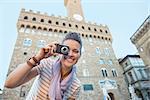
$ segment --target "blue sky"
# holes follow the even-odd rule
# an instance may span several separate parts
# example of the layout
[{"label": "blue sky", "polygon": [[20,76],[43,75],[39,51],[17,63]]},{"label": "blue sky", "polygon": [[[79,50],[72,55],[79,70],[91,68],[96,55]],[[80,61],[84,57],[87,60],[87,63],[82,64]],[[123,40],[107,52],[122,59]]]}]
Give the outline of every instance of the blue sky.
[{"label": "blue sky", "polygon": [[[149,11],[150,6],[150,2],[147,0],[81,0],[85,19],[87,21],[95,22],[99,24],[104,24],[108,25],[109,28],[113,37],[113,46],[115,53],[117,57],[118,58],[126,56],[128,54],[133,54],[137,53],[135,46],[131,43],[130,38],[150,13]],[[3,89],[4,81],[6,77],[7,72],[11,58],[13,51],[13,50],[17,36],[17,31],[16,24],[22,7],[28,10],[38,11],[41,11],[42,13],[46,12],[50,15],[52,14],[56,15],[67,16],[67,14],[66,10],[64,6],[64,0],[28,0],[24,1],[18,0],[0,0],[0,88]]]}]

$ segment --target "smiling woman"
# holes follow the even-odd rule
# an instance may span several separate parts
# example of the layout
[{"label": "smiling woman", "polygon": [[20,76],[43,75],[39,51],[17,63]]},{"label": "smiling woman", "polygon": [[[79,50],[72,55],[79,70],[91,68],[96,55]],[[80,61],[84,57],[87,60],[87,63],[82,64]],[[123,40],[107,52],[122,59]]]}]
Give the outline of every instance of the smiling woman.
[{"label": "smiling woman", "polygon": [[[91,23],[95,22],[99,24],[108,24],[110,28],[110,32],[113,37],[113,43],[114,51],[117,55],[118,58],[124,56],[124,55],[137,52],[137,51],[131,43],[129,39],[130,37],[137,28],[145,18],[148,14],[148,0],[81,0],[82,4],[85,4],[83,5],[84,15],[85,21],[91,21]],[[50,14],[60,15],[66,17],[67,17],[66,12],[66,11],[63,4],[65,2],[62,0],[26,0],[22,1],[18,0],[0,0],[0,13],[1,11],[0,20],[0,72],[0,86],[3,90],[4,83],[8,70],[9,65],[10,65],[12,54],[17,36],[17,32],[16,24],[19,16],[20,11],[22,8],[35,10],[35,11],[48,12],[50,17],[52,15]],[[77,22],[74,26],[73,23],[71,28],[76,27],[77,30],[80,30],[81,27]],[[50,24],[55,24],[53,20],[48,21],[47,19],[47,24],[52,25]],[[93,27],[89,27],[84,31],[90,30],[88,31],[93,31]],[[49,32],[53,32],[54,31],[51,26],[50,28],[49,26]],[[62,30],[62,33],[66,33],[69,31],[65,29],[66,30]],[[37,18],[32,20],[34,21],[34,22],[38,20]],[[97,29],[97,33],[99,31],[100,33],[101,29]],[[48,35],[53,39],[51,34]],[[24,27],[23,29],[19,31],[24,31]],[[67,22],[65,27],[68,26]],[[60,34],[59,36],[63,35],[64,34]],[[126,18],[127,15],[131,15],[127,17]],[[46,20],[43,21],[46,22]],[[61,23],[58,24],[61,25]],[[38,29],[38,27],[35,28]]]},{"label": "smiling woman", "polygon": [[[5,83],[5,87],[10,88],[14,88],[19,86],[29,81],[33,78],[36,77],[36,79],[31,88],[30,92],[28,93],[27,100],[40,99],[45,100],[49,99],[54,100],[67,100],[67,99],[71,100],[75,100],[79,95],[80,86],[80,82],[77,77],[76,74],[76,67],[75,65],[78,61],[81,55],[82,43],[79,33],[71,32],[67,34],[66,35],[62,42],[62,44],[69,48],[67,55],[63,55],[62,53],[56,52],[58,48],[55,43],[51,43],[46,46],[45,47],[40,49],[39,52],[24,63],[19,65],[14,71],[10,73]],[[56,55],[54,56],[58,55],[58,59],[55,60],[50,57]],[[24,92],[22,92],[21,96],[25,96]],[[21,91],[23,91],[22,88]]]}]

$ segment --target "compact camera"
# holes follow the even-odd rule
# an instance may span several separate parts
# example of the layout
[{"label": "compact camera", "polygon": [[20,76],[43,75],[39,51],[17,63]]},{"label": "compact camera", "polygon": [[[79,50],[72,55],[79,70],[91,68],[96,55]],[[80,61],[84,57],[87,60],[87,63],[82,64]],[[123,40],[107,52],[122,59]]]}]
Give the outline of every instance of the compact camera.
[{"label": "compact camera", "polygon": [[65,45],[56,44],[56,51],[54,52],[59,53],[64,55],[68,55],[69,49],[69,47]]}]

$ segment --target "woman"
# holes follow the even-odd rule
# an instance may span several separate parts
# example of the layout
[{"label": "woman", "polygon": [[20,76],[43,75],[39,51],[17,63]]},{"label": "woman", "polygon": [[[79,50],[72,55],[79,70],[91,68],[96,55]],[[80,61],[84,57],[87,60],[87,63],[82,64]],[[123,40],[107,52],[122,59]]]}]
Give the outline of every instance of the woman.
[{"label": "woman", "polygon": [[[74,100],[78,97],[80,88],[80,82],[76,76],[76,67],[75,65],[78,61],[81,55],[82,42],[80,37],[78,33],[72,32],[73,33],[69,32],[65,37],[62,42],[62,44],[69,47],[69,51],[67,55],[59,54],[55,52],[57,48],[56,43],[53,43],[49,44],[45,47],[40,49],[38,53],[33,57],[32,57],[24,63],[19,65],[8,77],[5,83],[5,87],[9,88],[13,88],[21,85],[27,82],[33,78],[36,77],[36,78],[26,99],[29,100]],[[55,60],[52,59],[51,56],[57,56],[55,55],[59,56],[59,59]]]}]

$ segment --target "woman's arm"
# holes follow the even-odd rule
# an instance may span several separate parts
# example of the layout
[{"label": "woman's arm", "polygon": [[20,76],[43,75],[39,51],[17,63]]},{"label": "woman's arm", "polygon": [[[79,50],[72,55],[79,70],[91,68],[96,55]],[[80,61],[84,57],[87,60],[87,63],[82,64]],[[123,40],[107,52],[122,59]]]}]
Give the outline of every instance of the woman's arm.
[{"label": "woman's arm", "polygon": [[[29,65],[26,63],[22,63],[24,64],[20,64],[14,71],[10,73],[5,82],[5,87],[10,88],[14,88],[20,85],[21,85],[26,82],[38,75],[38,73],[36,69],[36,68],[33,67],[33,68]],[[32,59],[28,61],[32,62],[30,63],[35,63]]]},{"label": "woman's arm", "polygon": [[10,88],[14,88],[23,84],[26,82],[27,82],[33,78],[38,75],[38,72],[36,68],[34,68],[38,66],[33,67],[33,65],[36,65],[37,63],[38,62],[44,58],[45,58],[55,55],[54,50],[55,48],[56,50],[56,46],[55,43],[50,43],[52,44],[49,44],[45,47],[40,49],[36,56],[34,57],[33,57],[26,62],[22,64],[21,64],[12,72],[11,72],[5,82],[5,87]]}]

